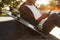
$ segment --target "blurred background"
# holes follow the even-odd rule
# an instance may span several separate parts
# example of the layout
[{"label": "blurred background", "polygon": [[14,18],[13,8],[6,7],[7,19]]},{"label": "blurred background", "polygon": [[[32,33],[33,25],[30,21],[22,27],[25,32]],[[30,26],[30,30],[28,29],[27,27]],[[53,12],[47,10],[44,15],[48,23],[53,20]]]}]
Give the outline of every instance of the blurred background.
[{"label": "blurred background", "polygon": [[[8,11],[10,10],[11,12],[15,12],[16,13],[15,11],[19,9],[20,5],[22,5],[26,0],[0,0],[0,21],[1,19],[5,20],[6,18],[4,19],[4,18],[2,18],[2,17],[9,16],[7,14],[5,14],[5,11],[6,13],[9,13],[7,12]],[[38,10],[42,12],[43,11],[47,12],[48,10],[52,10],[53,12],[57,12],[57,13],[60,12],[60,0],[38,0],[36,1],[35,6],[38,8]],[[57,38],[60,39],[60,28],[56,27],[49,33],[52,34],[57,37]],[[7,19],[9,19],[9,20],[13,18],[9,18],[9,17],[7,17]],[[16,10],[12,10],[13,8],[16,9]],[[10,6],[12,9],[10,10]],[[1,17],[1,16],[3,16]],[[13,20],[15,20],[13,19]],[[57,29],[57,30],[56,30]]]},{"label": "blurred background", "polygon": [[[60,10],[60,0],[37,0],[35,4],[35,5],[38,9],[38,10],[42,11],[49,10],[54,10],[55,11]],[[20,5],[21,5],[27,0],[0,0],[0,16],[2,13],[2,11],[7,10],[9,10],[9,6],[10,6],[16,9],[19,9]]]}]

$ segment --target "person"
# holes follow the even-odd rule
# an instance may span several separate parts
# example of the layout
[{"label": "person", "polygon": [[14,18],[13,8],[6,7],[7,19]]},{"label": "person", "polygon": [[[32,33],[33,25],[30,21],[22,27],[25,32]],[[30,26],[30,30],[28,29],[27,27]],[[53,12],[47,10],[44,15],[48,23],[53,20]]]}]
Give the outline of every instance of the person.
[{"label": "person", "polygon": [[[50,13],[51,11],[47,13],[40,13],[37,8],[36,8],[34,4],[36,1],[37,0],[26,0],[26,2],[21,5],[19,9],[21,17],[25,19],[27,21],[35,26],[41,25],[40,24],[42,25],[42,33],[46,35],[47,33],[48,35],[50,31],[56,26],[60,27],[60,20],[59,22],[60,18],[56,13],[54,13],[50,15]],[[36,27],[36,28],[37,28],[38,27]]]}]

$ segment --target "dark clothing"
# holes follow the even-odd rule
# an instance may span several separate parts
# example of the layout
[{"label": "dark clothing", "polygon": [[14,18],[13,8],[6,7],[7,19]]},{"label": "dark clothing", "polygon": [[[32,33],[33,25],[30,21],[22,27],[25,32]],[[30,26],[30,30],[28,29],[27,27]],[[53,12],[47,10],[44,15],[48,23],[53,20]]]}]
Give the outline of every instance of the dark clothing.
[{"label": "dark clothing", "polygon": [[[44,34],[47,34],[48,33],[56,26],[60,27],[60,16],[58,14],[54,13],[52,14],[51,14],[43,25],[43,29],[42,30]],[[20,14],[21,12],[21,17],[28,21],[30,23],[36,26],[40,23],[38,21],[37,23],[37,19],[36,21],[32,12],[29,8],[24,5],[23,5],[19,8]]]},{"label": "dark clothing", "polygon": [[41,29],[45,32],[44,33],[48,34],[55,26],[60,27],[60,16],[59,15],[54,13],[53,15],[52,13],[51,17],[50,15],[44,24],[43,25],[43,29]]},{"label": "dark clothing", "polygon": [[60,18],[59,14],[54,13],[53,15],[52,13],[51,17],[50,15],[44,24],[43,25],[43,29],[44,33],[49,33],[55,26],[60,27]]},{"label": "dark clothing", "polygon": [[25,6],[21,6],[19,9],[22,19],[23,18],[30,23],[36,26],[37,26],[38,23],[37,22],[34,17],[33,13],[32,12],[29,8]]}]

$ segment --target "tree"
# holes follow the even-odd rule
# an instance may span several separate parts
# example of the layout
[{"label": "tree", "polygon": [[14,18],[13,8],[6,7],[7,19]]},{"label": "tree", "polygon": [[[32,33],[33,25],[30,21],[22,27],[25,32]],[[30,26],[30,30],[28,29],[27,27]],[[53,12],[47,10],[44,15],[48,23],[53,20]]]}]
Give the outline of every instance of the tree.
[{"label": "tree", "polygon": [[57,6],[60,6],[60,0],[54,0],[57,2]]},{"label": "tree", "polygon": [[15,7],[21,2],[19,2],[15,0],[2,0],[3,4],[5,5],[9,5],[13,7]]},{"label": "tree", "polygon": [[51,0],[49,5],[52,6],[56,6],[56,4],[55,0]]},{"label": "tree", "polygon": [[4,6],[2,2],[2,0],[0,2],[0,15],[2,12],[2,7]]},{"label": "tree", "polygon": [[51,0],[50,5],[53,6],[60,6],[60,0]]},{"label": "tree", "polygon": [[20,1],[14,0],[2,0],[0,3],[0,14],[2,11],[2,7],[3,9],[4,5],[10,6],[9,5],[13,7],[14,8],[18,7],[16,6],[19,5]]}]

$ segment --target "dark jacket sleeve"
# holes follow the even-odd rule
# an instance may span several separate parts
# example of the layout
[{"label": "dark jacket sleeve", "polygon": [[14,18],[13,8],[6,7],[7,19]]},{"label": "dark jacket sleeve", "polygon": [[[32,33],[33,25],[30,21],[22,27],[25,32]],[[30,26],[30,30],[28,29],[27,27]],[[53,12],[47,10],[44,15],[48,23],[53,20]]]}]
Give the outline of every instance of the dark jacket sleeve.
[{"label": "dark jacket sleeve", "polygon": [[23,18],[30,23],[36,26],[38,25],[37,21],[36,21],[32,12],[29,8],[25,6],[21,6],[19,9],[22,19]]}]

